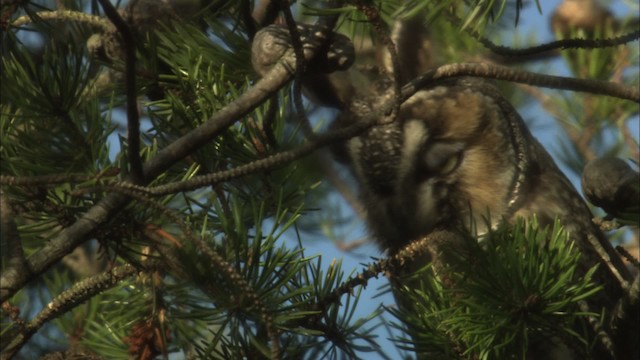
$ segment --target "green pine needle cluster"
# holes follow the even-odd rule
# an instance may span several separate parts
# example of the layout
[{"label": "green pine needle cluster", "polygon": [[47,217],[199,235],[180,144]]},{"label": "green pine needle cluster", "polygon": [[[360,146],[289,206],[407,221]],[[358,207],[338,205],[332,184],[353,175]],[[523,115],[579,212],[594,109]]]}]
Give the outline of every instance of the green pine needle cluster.
[{"label": "green pine needle cluster", "polygon": [[576,323],[585,322],[587,316],[597,316],[580,311],[578,304],[602,289],[591,281],[594,267],[582,278],[575,274],[580,262],[580,255],[558,221],[552,229],[542,229],[534,222],[527,224],[522,221],[513,226],[503,226],[484,235],[479,242],[473,237],[466,235],[461,249],[448,247],[442,251],[452,254],[454,261],[442,272],[434,274],[432,266],[427,267],[412,276],[420,279],[423,288],[402,290],[416,304],[409,309],[391,309],[392,313],[405,324],[407,331],[412,337],[399,339],[399,344],[431,358],[508,359],[526,358],[529,347],[538,345],[537,341],[554,336],[587,350],[591,342],[586,332],[576,331]]}]

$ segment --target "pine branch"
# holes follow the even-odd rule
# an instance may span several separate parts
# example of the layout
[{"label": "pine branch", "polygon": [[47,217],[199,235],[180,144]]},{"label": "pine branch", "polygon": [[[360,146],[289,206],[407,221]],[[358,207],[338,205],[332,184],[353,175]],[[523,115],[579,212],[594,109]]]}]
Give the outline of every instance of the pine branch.
[{"label": "pine branch", "polygon": [[127,121],[127,130],[128,146],[127,151],[130,169],[131,173],[130,178],[134,183],[143,183],[145,178],[142,166],[142,160],[140,156],[140,123],[137,103],[136,68],[136,50],[135,35],[130,26],[118,13],[114,6],[107,0],[98,0],[100,3],[106,15],[114,25],[120,34],[122,39],[125,57],[125,82]]},{"label": "pine branch", "polygon": [[0,184],[4,185],[15,186],[52,186],[62,184],[83,182],[93,180],[99,180],[104,177],[111,177],[115,176],[119,173],[119,169],[111,168],[94,175],[80,174],[81,173],[67,174],[41,175],[31,176],[18,176],[0,175]]},{"label": "pine branch", "polygon": [[[143,169],[149,182],[176,163],[219,135],[240,118],[246,115],[272,96],[289,82],[293,77],[292,69],[295,69],[295,57],[293,53],[287,53],[282,60],[275,66],[258,82],[245,93],[216,113],[205,123],[186,134],[158,152],[156,156],[145,163]],[[87,239],[98,227],[116,214],[128,202],[128,198],[119,194],[112,194],[103,199],[89,210],[72,225],[62,231],[53,239],[32,255],[28,260],[28,266],[32,270],[32,274],[19,273],[6,269],[0,277],[0,301],[4,301],[13,295],[27,283],[34,279]]]},{"label": "pine branch", "polygon": [[102,17],[81,12],[66,10],[58,10],[56,11],[44,11],[35,13],[35,18],[29,15],[21,16],[10,23],[10,27],[19,27],[42,20],[50,21],[77,22],[86,23],[90,25],[95,26],[105,31],[110,31],[113,29],[113,25],[107,20]]},{"label": "pine branch", "polygon": [[394,102],[388,122],[392,122],[395,121],[400,109],[402,102],[401,95],[402,89],[402,85],[406,79],[403,79],[401,65],[395,45],[385,29],[380,14],[376,8],[376,7],[366,4],[361,0],[354,0],[357,7],[367,18],[377,34],[382,40],[390,56],[392,67],[392,74],[390,74],[393,85],[393,92]]},{"label": "pine branch", "polygon": [[[244,54],[246,46],[234,47],[234,42],[244,43],[247,35],[251,40],[258,27],[273,23],[281,10],[289,27],[287,33],[291,42],[264,73],[263,79],[254,83],[245,93],[236,98],[238,90],[233,86],[225,86],[229,82],[241,89],[252,80],[247,80],[248,63],[237,57],[226,57],[211,50],[210,38],[203,36],[193,38],[188,34],[204,35],[201,28],[178,25],[166,32],[152,35],[152,40],[159,43],[157,54],[151,50],[149,71],[154,65],[154,60],[159,59],[170,71],[159,76],[165,99],[150,104],[149,111],[153,129],[146,134],[152,145],[140,149],[131,138],[138,129],[137,119],[128,121],[130,139],[128,164],[132,172],[120,182],[110,182],[99,169],[102,164],[111,164],[113,160],[92,161],[85,175],[77,173],[77,169],[67,169],[59,166],[49,175],[25,176],[20,174],[41,174],[40,169],[50,169],[44,165],[31,168],[11,163],[7,169],[13,176],[0,174],[0,184],[6,185],[11,195],[27,202],[19,207],[17,224],[11,211],[7,211],[9,204],[3,192],[2,203],[3,237],[7,234],[11,260],[1,274],[0,300],[14,325],[8,332],[19,334],[19,318],[10,314],[9,298],[20,299],[23,289],[40,288],[36,280],[43,279],[46,270],[65,261],[63,257],[90,239],[99,239],[101,247],[100,251],[115,252],[117,258],[132,258],[140,254],[145,257],[157,257],[168,267],[166,288],[160,289],[140,285],[138,294],[130,294],[128,309],[111,312],[108,324],[101,323],[92,316],[82,321],[63,316],[57,321],[70,322],[75,327],[69,338],[70,348],[78,338],[91,349],[106,344],[105,339],[98,339],[108,326],[115,324],[135,324],[126,328],[126,336],[119,329],[113,332],[113,347],[108,350],[126,352],[127,341],[130,350],[141,343],[167,351],[165,343],[184,351],[190,356],[230,358],[242,357],[254,358],[286,356],[291,357],[339,356],[356,357],[369,346],[374,350],[377,344],[370,332],[361,329],[363,323],[380,315],[379,310],[370,315],[368,319],[353,322],[352,318],[360,293],[371,278],[384,274],[394,278],[400,271],[411,270],[416,258],[439,256],[438,251],[443,243],[458,243],[459,233],[435,232],[386,259],[377,260],[352,279],[343,281],[344,271],[338,262],[332,264],[324,275],[318,258],[317,265],[312,264],[301,248],[294,251],[275,249],[274,242],[280,235],[280,228],[291,226],[301,213],[296,210],[292,213],[285,209],[302,205],[297,199],[308,190],[299,183],[301,175],[307,182],[311,176],[307,173],[300,175],[297,170],[275,171],[289,165],[296,167],[299,160],[325,146],[349,139],[389,119],[386,115],[421,88],[434,86],[442,79],[461,76],[472,76],[601,94],[640,102],[640,91],[633,86],[541,75],[481,64],[452,64],[435,69],[417,78],[399,91],[400,82],[395,82],[395,99],[386,96],[381,103],[367,109],[371,111],[357,120],[353,125],[319,135],[307,131],[309,141],[292,148],[275,135],[284,135],[291,144],[300,140],[297,134],[289,136],[282,114],[287,98],[278,103],[278,91],[290,81],[295,79],[293,97],[300,125],[312,128],[301,102],[300,87],[308,73],[313,73],[313,47],[321,47],[327,44],[307,44],[304,30],[298,31],[297,24],[290,11],[288,1],[259,1],[252,18],[251,12],[253,1],[243,1],[235,3],[223,1],[212,3],[216,10],[229,4],[232,9],[228,14],[223,14],[225,31],[230,22],[235,27],[227,33],[216,33],[217,19],[209,23],[216,37],[237,53]],[[594,288],[588,284],[589,272],[564,294],[572,299],[561,299],[554,303],[553,314],[538,318],[538,312],[549,304],[547,295],[557,289],[551,289],[542,296],[537,291],[522,297],[517,286],[509,287],[503,299],[493,299],[500,292],[492,289],[505,285],[503,281],[518,283],[511,274],[491,275],[490,271],[501,271],[502,265],[512,270],[520,265],[514,258],[530,259],[528,253],[522,256],[503,257],[484,267],[467,269],[451,276],[446,264],[448,258],[438,257],[429,269],[419,274],[432,276],[434,289],[424,293],[435,298],[413,297],[417,306],[424,306],[424,312],[413,311],[410,317],[420,315],[420,323],[409,320],[401,331],[425,335],[431,320],[442,320],[452,329],[445,334],[440,333],[430,339],[428,336],[402,340],[396,346],[421,350],[433,345],[441,349],[447,346],[448,356],[472,356],[473,351],[482,354],[499,353],[502,346],[515,349],[508,342],[521,328],[508,332],[504,343],[496,343],[496,333],[510,327],[495,327],[488,330],[474,323],[470,331],[466,331],[463,324],[455,322],[465,316],[471,320],[491,325],[491,321],[506,315],[497,310],[509,309],[502,301],[517,293],[515,310],[506,317],[510,320],[498,325],[513,324],[512,320],[522,314],[534,318],[532,336],[542,329],[552,329],[560,334],[553,339],[560,339],[571,348],[587,348],[582,332],[588,327],[598,334],[600,343],[616,343],[620,337],[637,335],[637,330],[614,333],[610,329],[623,329],[637,310],[637,278],[627,296],[619,305],[620,311],[610,328],[589,315],[592,309],[584,308],[583,314],[574,312],[576,303],[589,296]],[[344,1],[355,6],[343,6],[341,1],[330,1],[331,5],[324,9],[322,22],[335,23],[341,14],[349,26],[360,20],[359,26],[367,24],[378,30],[378,36],[394,53],[394,47],[390,37],[386,35],[386,28],[398,19],[418,14],[421,20],[429,16],[429,27],[438,28],[431,20],[447,7],[458,13],[466,12],[463,29],[476,29],[493,20],[490,16],[501,17],[504,8],[509,9],[506,1],[493,2],[464,6],[448,0],[438,3],[434,12],[423,12],[426,2],[410,0],[402,2],[376,1],[370,3],[359,1]],[[54,77],[43,76],[43,82],[29,86],[29,76],[17,77],[10,89],[19,88],[16,84],[27,84],[24,106],[15,106],[19,111],[3,111],[2,126],[11,126],[12,122],[44,111],[34,108],[39,105],[57,120],[71,124],[76,118],[66,115],[58,118],[58,110],[67,111],[67,107],[58,107],[55,96],[40,102],[38,86],[43,87],[46,94],[57,94],[55,87],[43,83]],[[5,25],[20,27],[32,22],[59,20],[77,23],[102,22],[96,27],[115,34],[115,27],[104,18],[96,17],[87,19],[76,13],[68,14],[62,11],[42,12],[42,16],[24,17]],[[46,307],[28,326],[36,326],[34,332],[44,324],[79,304],[80,296],[66,296],[73,289],[83,293],[82,282],[78,282],[70,289],[55,297],[51,312]],[[542,51],[554,51],[555,47],[592,45],[600,40],[571,39],[525,49],[513,49],[496,46],[478,35],[477,39],[494,51],[515,56]],[[109,132],[98,126],[85,131],[78,125],[79,131],[70,131],[72,140],[91,147],[91,153],[102,151],[106,141],[92,135]],[[20,142],[30,134],[17,131],[12,134],[11,145],[7,158],[26,157],[19,152],[34,143]],[[480,294],[480,282],[493,287],[481,297],[471,291],[448,293],[449,288],[462,282],[473,283]],[[76,187],[71,196],[92,192],[106,193],[100,202],[93,201],[97,196],[74,198],[68,196],[71,184],[84,182]],[[258,111],[238,127],[234,124],[271,98],[267,112]],[[447,43],[449,39],[461,35],[456,32],[443,32],[427,39]],[[603,39],[607,45],[639,38],[637,32],[617,38]],[[565,287],[563,282],[573,274],[570,269],[554,278],[549,284]],[[173,322],[165,328],[151,324],[145,316],[155,319],[166,316]],[[44,285],[54,294],[70,283],[68,278],[59,278],[54,286]],[[266,234],[262,220],[273,216],[274,227],[272,233]],[[136,88],[130,82],[126,89],[128,105],[134,104],[137,98],[128,95]],[[134,153],[147,156],[147,161],[136,170]],[[14,339],[21,346],[32,335],[30,327],[27,332]],[[46,63],[67,61],[62,52],[54,57],[44,58]],[[101,295],[100,299],[119,300],[122,295],[109,292]],[[23,214],[28,228],[33,216],[39,229],[22,229]],[[469,304],[459,300],[466,295],[484,300]],[[438,308],[438,301],[456,303],[453,309]],[[481,312],[468,314],[488,304],[491,311],[484,317]],[[177,227],[184,235],[184,239],[177,239],[170,233]],[[138,69],[138,73],[128,72],[129,77],[142,76],[141,81],[149,77]],[[610,78],[621,83],[626,76],[619,72]],[[29,66],[15,66],[10,68],[15,74],[23,69],[32,70]],[[401,71],[395,58],[393,72],[397,78]],[[186,192],[213,185],[213,191]],[[153,292],[153,305],[145,304],[149,291]],[[588,138],[598,140],[596,131],[600,127],[594,127]],[[272,183],[285,178],[282,191]],[[226,294],[227,286],[234,293],[243,293],[237,298]],[[517,22],[521,4],[519,0],[514,6]],[[547,324],[547,318],[554,319],[563,318],[556,324]],[[132,220],[134,229],[127,228],[122,222]],[[106,118],[91,113],[90,117],[105,122]],[[212,284],[210,276],[222,281],[223,285]],[[183,136],[187,130],[205,120],[207,121]],[[199,236],[192,233],[200,223],[202,225]],[[53,238],[44,243],[41,238],[55,233]],[[48,220],[56,230],[44,229]],[[148,197],[181,193],[159,199]],[[157,225],[147,225],[150,219],[158,219]],[[126,165],[128,160],[119,157],[116,161]],[[280,145],[289,150],[274,153]],[[525,280],[546,275],[539,272]],[[366,345],[361,347],[354,339],[365,341]],[[504,242],[496,242],[495,247],[502,249]],[[68,104],[70,114],[77,103]],[[66,331],[71,328],[66,324],[58,327]],[[21,65],[23,59],[18,56],[14,62]],[[55,267],[51,273],[58,277],[59,270]],[[475,256],[465,257],[470,262],[477,260]],[[159,312],[150,314],[157,303]],[[77,58],[86,64],[85,54]],[[239,209],[236,204],[252,203]],[[119,100],[122,91],[113,92]],[[55,199],[37,198],[41,194]],[[55,72],[62,75],[57,77],[66,78],[65,72]],[[494,336],[492,341],[487,340],[486,334]],[[143,308],[141,316],[133,312]],[[459,51],[452,41],[450,48]],[[134,211],[125,208],[130,202]],[[33,253],[27,260],[24,252]],[[461,309],[470,310],[467,314],[460,313]],[[35,77],[41,76],[35,66]],[[482,281],[473,282],[479,274]],[[211,76],[202,76],[202,72],[209,72]],[[146,179],[138,181],[142,172]],[[105,224],[114,224],[113,228],[106,228]],[[132,60],[131,56],[117,60]],[[14,96],[11,101],[18,101],[19,96]],[[96,109],[102,99],[96,99]],[[245,176],[241,181],[229,181]],[[104,114],[104,109],[99,109],[98,114]],[[564,305],[571,306],[565,313]],[[83,96],[97,95],[85,92]],[[308,201],[302,213],[309,208]],[[115,313],[118,319],[111,322]],[[75,171],[66,176],[65,171]],[[208,240],[216,242],[215,248]],[[135,43],[128,48],[135,50]],[[565,332],[565,325],[572,328]],[[108,103],[111,111],[114,103]],[[123,150],[119,156],[128,154]],[[101,352],[107,358],[124,356],[107,356]],[[559,312],[567,317],[558,317]],[[535,246],[528,250],[536,251]],[[479,252],[487,250],[480,247]],[[62,85],[67,82],[55,82]],[[576,320],[573,324],[568,319]]]},{"label": "pine branch", "polygon": [[3,359],[8,359],[15,355],[26,342],[46,323],[72,309],[96,295],[105,291],[117,285],[124,279],[134,274],[137,270],[133,265],[125,264],[108,271],[83,280],[75,284],[70,288],[59,295],[44,308],[33,320],[28,323],[20,330],[20,334],[11,341],[4,349],[1,355]]},{"label": "pine branch", "polygon": [[17,273],[29,273],[29,270],[24,252],[22,241],[15,219],[15,215],[10,203],[8,201],[6,193],[2,190],[0,190],[0,220],[1,238],[6,239],[8,251],[6,255],[7,259],[7,263],[6,267]]},{"label": "pine branch", "polygon": [[521,83],[529,85],[591,93],[604,95],[634,101],[640,103],[640,89],[636,87],[596,80],[538,74],[526,71],[514,69],[503,66],[479,63],[461,63],[444,65],[429,71],[412,81],[403,88],[403,99],[407,99],[419,89],[439,79],[462,76],[470,76]]},{"label": "pine branch", "polygon": [[260,313],[263,322],[267,329],[267,334],[271,341],[271,359],[280,359],[281,347],[278,332],[274,325],[273,316],[254,289],[250,286],[249,282],[240,274],[236,270],[224,257],[210,247],[200,238],[194,235],[190,227],[186,225],[182,219],[175,213],[158,203],[134,192],[128,191],[125,189],[118,189],[118,191],[158,211],[165,216],[176,223],[182,230],[184,236],[194,244],[196,248],[208,257],[212,264],[215,270],[219,271],[229,279],[231,284],[237,286],[238,292],[244,296],[248,297],[250,301],[249,306],[257,308]]}]

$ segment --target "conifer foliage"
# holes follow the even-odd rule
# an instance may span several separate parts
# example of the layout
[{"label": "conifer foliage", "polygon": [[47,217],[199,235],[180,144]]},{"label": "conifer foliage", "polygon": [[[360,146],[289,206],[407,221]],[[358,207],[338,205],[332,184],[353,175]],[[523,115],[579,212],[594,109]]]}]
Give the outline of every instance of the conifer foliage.
[{"label": "conifer foliage", "polygon": [[[394,71],[392,34],[395,22],[417,18],[426,31],[405,36],[423,51],[421,67],[469,62],[546,72],[548,62],[567,64],[568,80],[557,83],[494,71],[460,74],[507,80],[499,84],[513,104],[537,106],[567,133],[554,155],[576,176],[588,161],[606,155],[636,161],[623,167],[626,179],[636,179],[638,158],[637,117],[639,112],[637,18],[616,17],[608,11],[589,26],[558,20],[568,12],[557,10],[550,25],[561,41],[527,49],[494,45],[509,41],[523,16],[541,11],[549,19],[554,10],[537,1],[384,0],[366,1],[228,1],[224,0],[36,1],[2,1],[0,15],[2,57],[0,81],[1,301],[0,349],[3,359],[176,359],[331,359],[415,357],[465,359],[521,359],[542,334],[551,334],[587,355],[597,344],[637,337],[639,279],[629,284],[615,317],[621,332],[598,332],[603,314],[582,310],[579,304],[604,288],[588,273],[577,276],[581,255],[558,222],[553,228],[538,227],[535,220],[493,229],[480,240],[468,233],[444,234],[458,240],[447,250],[448,264],[433,263],[404,278],[414,312],[361,294],[370,278],[386,276],[397,282],[410,262],[423,251],[418,242],[389,257],[379,253],[362,268],[349,268],[304,249],[307,236],[331,238],[336,228],[361,220],[363,207],[345,170],[331,158],[341,158],[336,146],[365,128],[339,132],[331,124],[333,112],[313,104],[314,95],[300,89],[317,64],[301,62],[302,47],[258,76],[251,62],[252,39],[260,29],[272,24],[321,23],[352,42],[360,62],[384,62]],[[611,229],[612,240],[637,246],[638,202],[626,201],[625,209],[596,211],[598,224]],[[398,88],[420,75],[403,68],[394,79]],[[412,286],[411,275],[432,279],[422,289]],[[637,270],[637,250],[620,251]],[[625,181],[626,194],[639,194],[632,181]],[[355,310],[369,303],[369,315],[355,316]],[[380,339],[389,337],[396,348],[380,347]],[[333,217],[348,207],[354,214],[343,218]],[[292,48],[300,38],[291,30]],[[537,85],[576,91],[545,90]]]}]

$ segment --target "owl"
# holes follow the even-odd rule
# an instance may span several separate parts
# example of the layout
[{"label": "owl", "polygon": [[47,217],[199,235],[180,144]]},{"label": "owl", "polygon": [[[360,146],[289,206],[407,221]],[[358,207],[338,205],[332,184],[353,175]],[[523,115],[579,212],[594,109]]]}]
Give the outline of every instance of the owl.
[{"label": "owl", "polygon": [[[392,121],[379,121],[377,125],[335,147],[336,156],[350,168],[358,184],[369,230],[381,248],[395,255],[412,242],[438,231],[466,229],[476,234],[483,234],[503,223],[511,223],[520,218],[531,219],[535,216],[541,226],[550,225],[558,218],[582,254],[580,273],[584,274],[593,266],[598,265],[594,279],[606,289],[595,296],[589,305],[595,313],[605,309],[610,312],[622,296],[631,276],[608,240],[592,222],[592,215],[586,204],[543,147],[531,134],[519,114],[490,82],[471,78],[458,78],[435,82],[421,89],[403,103]],[[323,95],[313,97],[327,99],[324,104],[342,110],[333,127],[348,126],[369,117],[379,111],[379,105],[393,98],[391,79],[382,72],[375,74],[370,73],[359,77],[370,81],[368,85],[360,86],[345,81],[345,74],[322,75],[334,91],[327,93],[326,87],[319,88],[316,82],[303,82],[307,92]],[[404,52],[399,49],[400,63],[419,63],[402,57],[416,51]],[[550,352],[543,351],[535,358],[549,358]],[[265,30],[275,34],[284,31],[274,27]],[[392,289],[402,285],[392,278]],[[412,270],[425,264],[411,264]]]},{"label": "owl", "polygon": [[[348,161],[360,186],[361,196],[368,210],[369,227],[382,247],[394,252],[437,227],[463,226],[481,233],[503,221],[513,222],[518,217],[531,218],[535,214],[542,225],[552,224],[557,217],[576,240],[590,236],[595,239],[579,241],[581,250],[604,260],[603,265],[617,281],[628,280],[618,268],[622,266],[618,255],[591,221],[592,215],[586,204],[543,147],[531,134],[518,113],[493,85],[483,80],[463,78],[439,82],[418,92],[402,105],[396,120],[389,124],[377,126],[347,141],[344,146]],[[345,111],[337,122],[344,124],[356,121],[361,115]]]},{"label": "owl", "polygon": [[[598,266],[593,280],[605,289],[592,297],[588,305],[590,311],[611,313],[623,295],[632,277],[608,239],[593,223],[590,209],[544,148],[532,135],[520,115],[491,82],[474,78],[457,78],[435,82],[417,92],[402,104],[396,117],[392,122],[382,120],[375,126],[337,147],[338,156],[351,170],[359,186],[360,197],[366,210],[367,227],[380,248],[393,255],[406,248],[411,242],[438,233],[442,230],[455,232],[464,229],[475,235],[482,235],[504,223],[514,223],[519,219],[532,220],[534,216],[540,226],[552,225],[557,218],[581,254],[579,274],[583,275],[594,266]],[[379,104],[393,98],[391,81],[383,72],[375,76],[367,75],[371,85],[356,87],[355,95],[346,101],[340,100],[342,111],[334,125],[340,127],[361,121],[379,110]],[[390,279],[399,306],[407,303],[400,292],[408,284],[399,276],[421,268],[428,262],[441,263],[446,260],[433,258],[434,251],[431,247],[428,256],[423,256],[407,266],[403,274],[391,274]],[[530,349],[529,358],[564,358],[561,345]],[[412,53],[398,48],[399,61],[404,64],[415,64],[419,62],[405,58]],[[628,350],[623,345],[614,351],[622,353]],[[421,284],[413,282],[408,286],[418,288]]]}]

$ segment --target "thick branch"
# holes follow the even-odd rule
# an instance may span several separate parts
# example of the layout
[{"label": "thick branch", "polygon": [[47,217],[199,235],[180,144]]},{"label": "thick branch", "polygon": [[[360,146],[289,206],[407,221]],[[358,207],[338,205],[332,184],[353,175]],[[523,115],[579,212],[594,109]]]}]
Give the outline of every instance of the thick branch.
[{"label": "thick branch", "polygon": [[95,175],[89,174],[74,173],[68,174],[39,175],[33,176],[20,176],[0,175],[0,185],[21,186],[54,186],[58,184],[62,184],[83,182],[91,180],[98,180],[104,177],[109,177],[117,175],[119,173],[119,169],[115,168],[109,168]]},{"label": "thick branch", "polygon": [[[352,138],[374,125],[379,121],[378,113],[372,113],[371,115],[351,125],[317,136],[312,140],[291,150],[281,152],[231,169],[193,177],[187,180],[151,187],[144,187],[125,182],[113,184],[113,189],[128,189],[152,196],[158,196],[193,190],[227,181],[254,173],[276,169],[308,155],[323,147]],[[389,109],[395,102],[390,102],[382,109]],[[98,186],[85,191],[91,191],[96,188],[101,189],[109,187]]]},{"label": "thick branch", "polygon": [[536,86],[605,95],[633,101],[640,103],[640,88],[610,82],[587,79],[583,79],[539,74],[498,65],[479,63],[459,63],[455,64],[444,65],[429,71],[412,81],[403,88],[403,101],[408,98],[421,88],[435,81],[440,79],[464,76],[469,76],[508,81]]},{"label": "thick branch", "polygon": [[302,81],[302,77],[306,67],[306,63],[304,54],[304,50],[300,32],[295,21],[287,0],[280,0],[281,4],[280,4],[290,36],[291,44],[296,57],[296,66],[300,71],[296,72],[293,88],[293,100],[295,108],[295,113],[297,120],[305,131],[305,135],[309,137],[313,137],[313,130],[309,120],[306,115],[302,99],[301,85]]},{"label": "thick branch", "polygon": [[[177,162],[198,149],[219,135],[240,118],[246,115],[272,96],[281,88],[291,80],[293,76],[291,69],[295,69],[295,56],[289,51],[279,63],[275,66],[257,83],[234,101],[223,108],[202,125],[186,134],[158,152],[157,156],[146,162],[143,167],[147,182],[152,180]],[[12,271],[16,269],[5,269],[0,277],[0,302],[4,301],[9,298],[19,290],[28,282],[34,279],[90,237],[91,233],[114,216],[128,201],[128,197],[118,194],[110,194],[90,209],[73,224],[59,233],[57,237],[47,243],[27,260],[31,273]]]},{"label": "thick branch", "polygon": [[15,220],[15,215],[7,198],[7,194],[0,190],[0,237],[3,238],[7,245],[7,261],[6,266],[17,272],[28,272],[29,270],[27,266],[24,251]]},{"label": "thick branch", "polygon": [[139,115],[137,107],[136,65],[135,43],[134,34],[131,28],[123,18],[118,13],[114,6],[108,0],[99,0],[100,3],[106,15],[114,25],[120,34],[123,42],[125,57],[125,71],[127,122],[127,151],[132,180],[137,183],[143,182],[144,176],[140,154],[140,130]]},{"label": "thick branch", "polygon": [[34,20],[61,21],[72,21],[84,23],[99,27],[104,31],[108,31],[112,30],[112,24],[100,16],[92,15],[81,12],[66,10],[58,10],[56,11],[44,11],[35,13],[35,19],[30,15],[21,16],[11,23],[11,27],[20,27],[34,22]]}]

